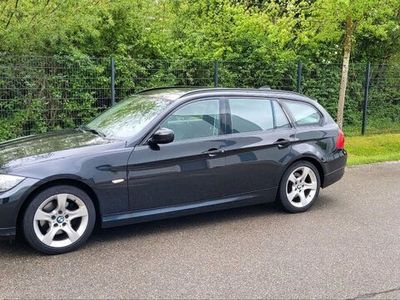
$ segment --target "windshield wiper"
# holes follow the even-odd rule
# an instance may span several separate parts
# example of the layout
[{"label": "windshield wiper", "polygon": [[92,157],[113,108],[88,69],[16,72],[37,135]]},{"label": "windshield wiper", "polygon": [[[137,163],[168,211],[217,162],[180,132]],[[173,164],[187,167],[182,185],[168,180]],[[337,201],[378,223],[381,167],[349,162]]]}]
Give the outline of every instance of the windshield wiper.
[{"label": "windshield wiper", "polygon": [[82,125],[77,128],[80,129],[82,131],[90,132],[104,138],[105,137],[107,136],[102,132],[98,130],[91,128],[89,128],[89,127],[85,125]]}]

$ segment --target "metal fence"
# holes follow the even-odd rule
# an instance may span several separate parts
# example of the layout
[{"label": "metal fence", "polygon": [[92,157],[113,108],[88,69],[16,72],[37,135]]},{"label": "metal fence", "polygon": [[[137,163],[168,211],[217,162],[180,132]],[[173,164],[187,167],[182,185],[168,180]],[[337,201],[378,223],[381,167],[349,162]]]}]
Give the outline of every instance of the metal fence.
[{"label": "metal fence", "polygon": [[[3,54],[0,58],[0,140],[62,128],[74,127],[87,121],[99,113],[128,95],[147,88],[165,86],[183,86],[258,87],[267,85],[273,88],[298,91],[315,98],[320,102],[335,116],[336,111],[341,71],[341,64],[292,62],[230,61],[169,60],[134,59],[125,57],[105,58],[53,56],[49,57],[37,56],[14,56]],[[352,64],[349,74],[349,82],[345,110],[345,127],[361,132],[363,117],[368,125],[367,130],[377,132],[400,127],[400,66],[394,65]]]}]

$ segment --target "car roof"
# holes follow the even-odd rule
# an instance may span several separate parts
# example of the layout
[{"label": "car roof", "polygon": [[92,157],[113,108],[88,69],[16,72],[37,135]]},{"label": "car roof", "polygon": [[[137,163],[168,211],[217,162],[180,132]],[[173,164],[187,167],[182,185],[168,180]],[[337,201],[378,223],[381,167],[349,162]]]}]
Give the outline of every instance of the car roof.
[{"label": "car roof", "polygon": [[269,88],[262,88],[258,89],[254,88],[220,88],[198,87],[162,87],[158,88],[147,89],[137,93],[141,95],[146,95],[152,97],[157,97],[172,101],[178,100],[184,98],[216,96],[255,96],[274,97],[290,99],[296,100],[311,101],[315,101],[301,94],[291,91],[271,89]]}]

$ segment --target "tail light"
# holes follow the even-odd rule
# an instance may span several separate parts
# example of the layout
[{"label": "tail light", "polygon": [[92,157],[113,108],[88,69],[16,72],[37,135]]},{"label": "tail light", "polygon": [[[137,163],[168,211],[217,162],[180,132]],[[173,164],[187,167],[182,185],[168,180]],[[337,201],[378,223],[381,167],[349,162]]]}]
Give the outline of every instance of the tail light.
[{"label": "tail light", "polygon": [[339,128],[338,134],[336,142],[336,149],[344,149],[345,143],[345,136],[342,130]]}]

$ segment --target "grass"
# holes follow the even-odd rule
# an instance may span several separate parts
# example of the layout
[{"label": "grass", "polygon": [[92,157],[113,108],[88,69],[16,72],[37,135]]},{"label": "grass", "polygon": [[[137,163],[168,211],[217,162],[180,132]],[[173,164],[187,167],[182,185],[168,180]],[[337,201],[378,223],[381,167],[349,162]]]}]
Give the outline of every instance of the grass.
[{"label": "grass", "polygon": [[345,147],[348,153],[348,165],[355,165],[373,163],[375,162],[392,161],[400,160],[400,133],[396,134],[385,134],[362,136],[350,136],[352,135],[346,137],[346,145]]},{"label": "grass", "polygon": [[[369,135],[374,135],[392,133],[400,133],[400,122],[396,123],[393,123],[389,124],[385,123],[372,125],[369,124],[366,129],[366,134]],[[350,126],[348,125],[344,127],[344,131],[347,137],[359,136],[361,133],[361,125],[356,125]]]}]

